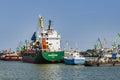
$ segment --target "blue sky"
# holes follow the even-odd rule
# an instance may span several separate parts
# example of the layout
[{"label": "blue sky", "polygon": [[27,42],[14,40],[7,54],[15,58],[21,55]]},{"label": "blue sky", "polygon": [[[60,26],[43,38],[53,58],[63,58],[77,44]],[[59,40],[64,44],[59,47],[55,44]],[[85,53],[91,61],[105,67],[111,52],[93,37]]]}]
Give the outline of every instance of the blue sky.
[{"label": "blue sky", "polygon": [[61,35],[62,40],[61,42],[61,46],[64,47],[66,42],[68,42],[71,47],[74,48],[78,47],[80,51],[86,50],[88,49],[92,49],[98,37],[102,39],[105,37],[107,41],[105,47],[111,47],[112,44],[116,37],[117,33],[119,33],[120,31],[120,4],[119,6],[120,1],[118,0],[0,0],[0,50],[6,49],[10,49],[10,48],[14,50],[19,44],[20,41],[29,40],[30,40],[31,37],[34,31],[36,31],[38,24],[38,15],[42,15],[44,20],[44,25],[47,26],[48,24],[48,20],[51,19],[53,23],[52,24],[52,25],[56,31],[57,30]]}]

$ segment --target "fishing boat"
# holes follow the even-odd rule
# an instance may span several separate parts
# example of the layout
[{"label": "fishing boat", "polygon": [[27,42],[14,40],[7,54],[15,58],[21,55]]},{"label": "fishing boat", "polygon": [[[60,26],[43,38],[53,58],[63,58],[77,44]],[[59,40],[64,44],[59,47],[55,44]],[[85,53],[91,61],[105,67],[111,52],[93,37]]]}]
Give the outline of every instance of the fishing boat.
[{"label": "fishing boat", "polygon": [[81,55],[80,55],[78,51],[67,51],[66,53],[65,51],[64,63],[67,64],[72,64],[70,65],[77,64],[84,64],[85,62],[85,57],[84,57]]},{"label": "fishing boat", "polygon": [[21,52],[22,58],[23,56],[23,61],[27,62],[40,63],[59,62],[63,59],[64,53],[64,51],[62,51],[60,45],[61,37],[59,33],[52,28],[51,27],[51,20],[49,20],[49,24],[47,29],[44,29],[43,21],[42,16],[39,16],[39,25],[36,32],[35,31],[31,39],[31,42],[28,43],[29,42],[25,42],[27,43],[26,45]]}]

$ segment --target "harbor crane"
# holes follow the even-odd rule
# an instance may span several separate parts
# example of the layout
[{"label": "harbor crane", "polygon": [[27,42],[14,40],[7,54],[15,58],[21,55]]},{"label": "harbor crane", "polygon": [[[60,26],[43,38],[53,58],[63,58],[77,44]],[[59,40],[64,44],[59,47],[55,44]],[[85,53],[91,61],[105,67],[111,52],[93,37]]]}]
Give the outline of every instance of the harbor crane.
[{"label": "harbor crane", "polygon": [[94,45],[94,49],[97,50],[98,48],[98,39]]},{"label": "harbor crane", "polygon": [[118,32],[117,37],[114,41],[112,46],[114,47],[112,48],[117,48],[118,42],[119,37],[120,39],[120,32],[119,34]]},{"label": "harbor crane", "polygon": [[105,37],[101,43],[101,41],[99,37],[98,40],[100,44],[100,48],[103,52],[104,48],[104,46],[106,42],[106,41]]}]

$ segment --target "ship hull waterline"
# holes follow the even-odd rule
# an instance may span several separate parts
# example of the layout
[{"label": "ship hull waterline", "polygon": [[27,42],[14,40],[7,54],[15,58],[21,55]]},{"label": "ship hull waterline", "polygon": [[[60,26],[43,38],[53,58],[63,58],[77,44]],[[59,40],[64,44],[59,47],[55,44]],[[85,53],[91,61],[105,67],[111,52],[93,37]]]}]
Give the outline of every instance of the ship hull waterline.
[{"label": "ship hull waterline", "polygon": [[75,65],[80,64],[84,64],[85,60],[83,59],[70,59],[64,58],[64,63],[66,64]]},{"label": "ship hull waterline", "polygon": [[21,52],[21,56],[24,58],[22,59],[24,62],[37,63],[47,63],[60,62],[63,60],[64,52],[64,51],[48,52],[44,52],[39,51],[32,53],[27,53]]}]

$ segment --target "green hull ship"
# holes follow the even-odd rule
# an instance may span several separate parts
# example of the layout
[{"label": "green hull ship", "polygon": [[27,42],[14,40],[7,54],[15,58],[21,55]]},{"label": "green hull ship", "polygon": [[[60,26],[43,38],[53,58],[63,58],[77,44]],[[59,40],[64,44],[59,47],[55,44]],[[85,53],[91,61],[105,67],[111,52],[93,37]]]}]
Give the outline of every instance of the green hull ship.
[{"label": "green hull ship", "polygon": [[34,53],[26,52],[21,52],[21,54],[23,58],[22,60],[26,62],[37,63],[43,63],[56,62],[61,62],[63,60],[64,52],[65,51],[53,52],[41,52],[37,51],[39,52],[32,52]]},{"label": "green hull ship", "polygon": [[[49,25],[47,29],[45,30],[44,31],[43,21],[41,16],[39,16],[39,25],[36,32],[35,31],[31,39],[33,41],[29,42],[25,41],[26,45],[25,43],[23,50],[21,50],[21,55],[23,58],[22,60],[26,62],[41,63],[55,62],[59,62],[63,60],[64,53],[65,52],[61,50],[60,45],[60,34],[58,34],[55,30],[51,28],[51,21],[49,21]],[[41,29],[41,33],[40,31]]]}]

